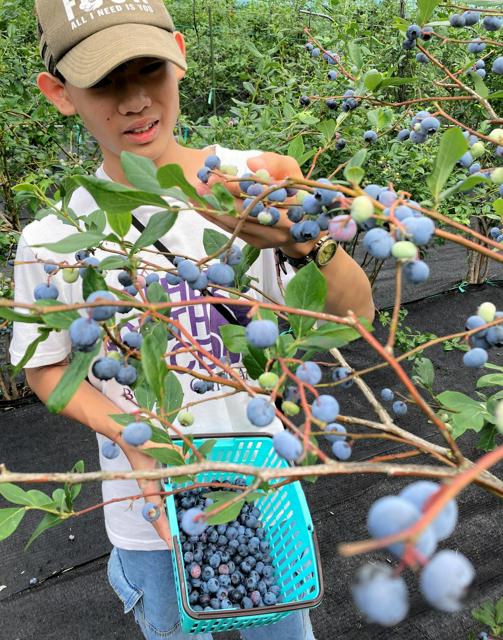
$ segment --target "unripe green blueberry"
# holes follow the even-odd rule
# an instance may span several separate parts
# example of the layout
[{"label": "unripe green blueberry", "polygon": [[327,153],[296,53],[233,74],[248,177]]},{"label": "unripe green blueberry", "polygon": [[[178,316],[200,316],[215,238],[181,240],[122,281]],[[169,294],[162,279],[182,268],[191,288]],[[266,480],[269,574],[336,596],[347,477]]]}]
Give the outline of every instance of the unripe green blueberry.
[{"label": "unripe green blueberry", "polygon": [[503,145],[503,129],[499,128],[498,128],[491,131],[488,137],[499,145]]},{"label": "unripe green blueberry", "polygon": [[194,417],[192,413],[188,411],[183,411],[178,414],[178,420],[181,426],[187,427],[192,425],[194,422]]},{"label": "unripe green blueberry", "polygon": [[66,268],[62,270],[62,274],[63,280],[67,283],[74,283],[79,277],[79,269],[77,268]]},{"label": "unripe green blueberry", "polygon": [[267,169],[260,169],[255,173],[256,177],[260,180],[269,181],[271,176],[270,175]]},{"label": "unripe green blueberry", "polygon": [[291,401],[284,401],[281,406],[281,408],[283,412],[286,416],[293,416],[297,415],[300,411],[300,409],[298,405]]},{"label": "unripe green blueberry", "polygon": [[483,142],[479,141],[472,145],[470,149],[470,152],[473,158],[476,159],[480,157],[485,151],[485,146]]},{"label": "unripe green blueberry", "polygon": [[266,390],[272,390],[276,385],[279,379],[277,375],[273,372],[266,372],[261,374],[258,380],[261,387]]},{"label": "unripe green blueberry", "polygon": [[272,220],[272,215],[266,210],[264,210],[259,213],[257,217],[257,221],[261,224],[265,225],[269,225],[270,224]]},{"label": "unripe green blueberry", "polygon": [[478,306],[477,312],[477,316],[478,315],[483,318],[486,322],[490,322],[494,320],[496,312],[496,307],[493,303],[489,302],[485,302]]},{"label": "unripe green blueberry", "polygon": [[221,165],[220,170],[223,173],[228,175],[235,176],[238,174],[238,170],[236,166],[232,165]]},{"label": "unripe green blueberry", "polygon": [[413,130],[417,132],[421,131],[421,125],[420,123],[416,123],[413,127]]},{"label": "unripe green blueberry", "polygon": [[120,361],[122,357],[120,353],[117,351],[111,351],[107,353],[106,356],[107,357],[114,360]]},{"label": "unripe green blueberry", "polygon": [[503,400],[500,400],[497,405],[495,411],[496,427],[501,434],[503,434]]},{"label": "unripe green blueberry", "polygon": [[503,167],[498,167],[491,172],[490,177],[493,183],[497,184],[498,185],[503,184]]},{"label": "unripe green blueberry", "polygon": [[393,246],[391,250],[392,255],[398,260],[411,260],[417,257],[417,248],[412,242],[408,241],[397,241]]},{"label": "unripe green blueberry", "polygon": [[362,223],[371,218],[374,212],[374,206],[371,199],[367,196],[362,195],[354,198],[351,207],[351,216],[354,221],[358,223]]}]

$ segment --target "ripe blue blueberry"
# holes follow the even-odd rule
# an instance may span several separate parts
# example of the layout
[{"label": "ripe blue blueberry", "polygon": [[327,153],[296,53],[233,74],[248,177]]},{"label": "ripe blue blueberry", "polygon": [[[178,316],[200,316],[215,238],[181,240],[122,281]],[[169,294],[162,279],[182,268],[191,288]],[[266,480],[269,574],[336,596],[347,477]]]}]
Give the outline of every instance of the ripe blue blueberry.
[{"label": "ripe blue blueberry", "polygon": [[262,349],[273,346],[278,338],[279,332],[277,325],[271,320],[266,319],[264,320],[253,320],[246,326],[246,338],[249,344],[257,348]]},{"label": "ripe blue blueberry", "polygon": [[428,57],[422,52],[418,52],[416,55],[416,61],[423,64],[427,64],[429,61]]},{"label": "ripe blue blueberry", "polygon": [[[424,480],[420,480],[410,484],[398,494],[399,496],[407,500],[416,506],[421,512],[425,510],[431,497],[441,489],[442,486],[432,481]],[[432,522],[433,529],[438,540],[443,540],[449,537],[453,532],[456,526],[458,518],[458,509],[455,500],[450,500],[435,518]]]},{"label": "ripe blue blueberry", "polygon": [[420,591],[430,605],[442,611],[451,612],[459,611],[462,607],[462,600],[475,575],[474,567],[463,555],[456,551],[448,550],[442,550],[435,555],[422,570],[419,581]]},{"label": "ripe blue blueberry", "polygon": [[[204,532],[208,525],[203,519],[194,519],[203,513],[198,507],[189,509],[182,515],[181,526],[185,534],[197,536]],[[208,575],[210,569],[211,574],[205,579],[208,580],[215,575],[212,568],[206,565],[205,570],[205,575]]]},{"label": "ripe blue blueberry", "polygon": [[[89,312],[94,320],[108,320],[115,315],[115,307],[111,306],[105,306],[101,307],[90,307]],[[109,291],[93,291],[87,298],[86,302],[96,302],[100,300],[106,301],[107,300],[116,300],[117,298]]]},{"label": "ripe blue blueberry", "polygon": [[343,380],[345,381],[340,383],[338,386],[342,388],[350,388],[354,383],[354,377],[347,380],[345,379],[354,372],[348,367],[338,367],[333,369],[331,373],[333,382],[337,382]]},{"label": "ripe blue blueberry", "polygon": [[488,31],[494,32],[499,30],[503,23],[503,19],[496,16],[486,16],[483,20],[483,27]]},{"label": "ripe blue blueberry", "polygon": [[420,36],[421,32],[421,28],[419,25],[415,24],[411,24],[407,29],[406,33],[406,37],[410,40],[416,39]]},{"label": "ripe blue blueberry", "polygon": [[369,143],[373,143],[376,142],[378,137],[376,132],[372,130],[367,130],[369,131],[364,132],[363,137],[364,141]]},{"label": "ripe blue blueberry", "polygon": [[404,130],[400,130],[397,135],[397,140],[399,141],[403,141],[407,140],[410,136],[410,130],[408,129],[402,129]]},{"label": "ripe blue blueberry", "polygon": [[221,163],[220,158],[215,155],[211,155],[206,158],[205,162],[205,166],[212,170],[216,169],[220,169]]},{"label": "ripe blue blueberry", "polygon": [[131,331],[126,333],[122,339],[123,343],[127,346],[133,349],[140,349],[143,342],[143,336],[139,333],[135,331]]},{"label": "ripe blue blueberry", "polygon": [[[287,431],[281,431],[273,435],[273,446],[278,456],[288,461],[295,461],[302,455],[303,447],[301,442],[298,437]],[[259,540],[257,539],[258,547],[259,545]]]},{"label": "ripe blue blueberry", "polygon": [[190,260],[183,260],[178,263],[177,267],[178,275],[183,279],[190,283],[191,282],[197,280],[198,276],[200,275],[200,271],[196,264]]},{"label": "ripe blue blueberry", "polygon": [[322,377],[322,373],[320,367],[315,363],[311,361],[306,361],[297,367],[295,374],[299,379],[305,383],[312,385],[316,385],[320,382]]},{"label": "ripe blue blueberry", "polygon": [[260,397],[254,397],[249,402],[246,411],[248,420],[255,426],[262,427],[269,425],[273,420],[275,416],[275,408],[266,398]]},{"label": "ripe blue blueberry", "polygon": [[165,277],[166,282],[170,285],[174,286],[179,284],[182,280],[183,279],[179,276],[169,272],[166,272]]},{"label": "ripe blue blueberry", "polygon": [[109,380],[115,377],[119,370],[120,365],[119,361],[113,358],[107,357],[103,357],[98,359],[93,363],[92,370],[94,376],[100,380]]},{"label": "ripe blue blueberry", "polygon": [[466,11],[462,14],[465,20],[465,26],[471,26],[479,22],[480,17],[480,13],[477,11]]},{"label": "ripe blue blueberry", "polygon": [[138,421],[139,422],[132,422],[125,427],[123,431],[123,439],[129,444],[133,446],[141,446],[152,437],[152,429],[147,423]]},{"label": "ripe blue blueberry", "polygon": [[337,72],[334,70],[330,70],[329,72],[328,70],[327,76],[328,80],[333,81],[337,79]]},{"label": "ripe blue blueberry", "polygon": [[449,16],[449,21],[450,25],[457,28],[464,27],[466,23],[465,22],[465,18],[463,14],[451,14],[453,15]]},{"label": "ripe blue blueberry", "polygon": [[208,182],[210,175],[210,171],[209,167],[205,166],[202,167],[202,168],[198,170],[197,175],[198,179],[202,182],[206,184]]},{"label": "ripe blue blueberry", "polygon": [[[344,426],[337,423],[329,423],[324,428],[325,436],[326,440],[332,444],[339,440],[346,441],[346,435],[342,435],[348,433]],[[340,435],[332,435],[334,434],[342,434]]]},{"label": "ripe blue blueberry", "polygon": [[412,284],[419,284],[424,282],[428,279],[430,271],[429,266],[424,261],[420,260],[413,260],[404,264],[403,269],[403,274],[406,281]]},{"label": "ripe blue blueberry", "polygon": [[387,388],[383,388],[381,391],[380,396],[381,394],[381,399],[385,401],[392,401],[394,398],[394,393],[391,389]]},{"label": "ripe blue blueberry", "polygon": [[486,350],[479,347],[475,347],[466,352],[463,357],[463,363],[466,367],[473,368],[477,368],[481,367],[485,365],[488,359],[488,354]]},{"label": "ripe blue blueberry", "polygon": [[88,267],[95,267],[99,266],[100,262],[98,259],[93,256],[90,256],[85,258],[81,261],[87,266],[79,268],[79,272],[81,277],[84,277],[85,272]]},{"label": "ripe blue blueberry", "polygon": [[69,334],[73,346],[76,350],[87,352],[92,350],[101,336],[101,327],[94,320],[82,317],[80,317],[72,322],[69,329]]},{"label": "ripe blue blueberry", "polygon": [[115,377],[116,381],[120,384],[129,385],[133,384],[137,378],[137,372],[134,366],[132,365],[121,364],[118,372]]},{"label": "ripe blue blueberry", "polygon": [[229,287],[233,285],[235,277],[235,273],[231,266],[223,263],[218,263],[210,266],[207,271],[207,275],[209,283],[215,284],[220,286]]},{"label": "ripe blue blueberry", "polygon": [[104,457],[108,459],[113,459],[119,456],[120,452],[119,446],[114,442],[108,440],[102,445],[101,452]]},{"label": "ripe blue blueberry", "polygon": [[290,233],[295,242],[301,243],[310,241],[318,237],[321,231],[319,226],[316,220],[308,220],[303,220],[293,225],[290,229]]},{"label": "ripe blue blueberry", "polygon": [[503,56],[498,56],[493,62],[492,67],[492,71],[497,74],[499,75],[503,75]]},{"label": "ripe blue blueberry", "polygon": [[151,502],[146,502],[142,509],[142,514],[145,519],[149,522],[154,522],[160,517],[161,513],[159,506],[158,506]]},{"label": "ripe blue blueberry", "polygon": [[220,261],[228,264],[232,266],[239,264],[242,258],[242,251],[240,247],[236,245],[231,245],[231,247],[224,253],[219,256]]},{"label": "ripe blue blueberry", "polygon": [[58,265],[46,263],[45,265],[44,263],[44,270],[47,274],[51,274],[57,271],[58,269]]},{"label": "ripe blue blueberry", "polygon": [[406,403],[402,401],[398,400],[393,403],[392,408],[394,413],[398,416],[402,416],[406,415],[408,409]]},{"label": "ripe blue blueberry", "polygon": [[352,453],[352,449],[350,445],[346,441],[336,440],[332,445],[332,451],[335,457],[340,460],[344,461],[350,458]]},{"label": "ripe blue blueberry", "polygon": [[37,285],[34,290],[34,300],[53,299],[57,299],[59,292],[57,288],[54,284],[50,284],[42,283],[44,284]]},{"label": "ripe blue blueberry", "polygon": [[333,422],[339,413],[339,404],[335,398],[329,395],[321,395],[312,402],[312,413],[313,417],[323,422]]},{"label": "ripe blue blueberry", "polygon": [[280,188],[275,191],[271,193],[267,196],[270,201],[279,202],[283,202],[287,198],[287,194],[286,189],[282,188]]},{"label": "ripe blue blueberry", "polygon": [[393,626],[404,620],[409,610],[409,598],[407,586],[403,577],[396,575],[393,567],[382,563],[365,564],[358,570],[355,581],[352,586],[352,594],[355,604],[365,617],[368,622],[375,623],[385,626]]},{"label": "ripe blue blueberry", "polygon": [[391,255],[391,250],[395,242],[391,235],[382,227],[377,227],[368,231],[363,238],[363,246],[368,253],[374,257],[380,259],[385,259]]}]

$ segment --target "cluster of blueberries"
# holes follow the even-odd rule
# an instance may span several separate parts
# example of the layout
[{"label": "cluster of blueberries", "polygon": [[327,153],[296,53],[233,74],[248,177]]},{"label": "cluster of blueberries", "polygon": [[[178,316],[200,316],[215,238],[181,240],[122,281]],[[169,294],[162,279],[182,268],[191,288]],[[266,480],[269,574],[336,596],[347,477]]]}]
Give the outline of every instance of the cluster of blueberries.
[{"label": "cluster of blueberries", "polygon": [[401,142],[408,140],[415,144],[419,144],[423,143],[438,130],[441,124],[439,120],[424,109],[415,114],[411,120],[410,127],[402,129],[398,132],[396,139]]},{"label": "cluster of blueberries", "polygon": [[[193,519],[213,502],[206,489],[198,488],[176,494],[174,498],[180,530],[180,541],[185,567],[185,577],[190,605],[194,611],[206,611],[224,609],[250,609],[278,604],[282,600],[281,591],[273,564],[265,530],[260,519],[260,510],[252,503],[244,504],[237,518],[231,522],[209,527],[204,521],[199,522]],[[247,483],[241,477],[228,482],[245,487]]]},{"label": "cluster of blueberries", "polygon": [[394,399],[395,397],[394,393],[391,389],[387,388],[383,388],[380,393],[381,399],[386,402],[393,402],[392,407],[393,413],[398,416],[402,416],[406,415],[408,410],[407,405],[404,401]]},{"label": "cluster of blueberries", "polygon": [[[470,349],[463,355],[463,362],[465,366],[472,368],[478,368],[484,366],[488,360],[488,350],[493,347],[499,348],[503,347],[503,324],[484,328],[471,335],[469,339],[470,343]],[[484,302],[477,308],[477,313],[468,317],[465,324],[465,331],[473,330],[482,327],[496,319],[503,317],[503,311],[497,311],[495,305],[490,302]]]},{"label": "cluster of blueberries", "polygon": [[[438,543],[452,535],[457,523],[458,511],[455,500],[450,500],[420,535],[412,548],[407,549],[404,542],[392,543],[385,548],[406,565],[414,566],[423,565],[419,577],[420,592],[430,605],[442,611],[453,612],[461,610],[461,601],[475,574],[474,568],[467,558],[457,551],[443,550],[436,552]],[[352,587],[353,600],[368,621],[387,626],[398,624],[406,617],[409,609],[409,592],[404,578],[390,565],[379,562],[361,566]],[[441,490],[441,486],[432,481],[420,480],[408,485],[396,496],[392,495],[380,498],[370,508],[367,519],[367,527],[370,535],[377,539],[399,533],[415,524]]]}]

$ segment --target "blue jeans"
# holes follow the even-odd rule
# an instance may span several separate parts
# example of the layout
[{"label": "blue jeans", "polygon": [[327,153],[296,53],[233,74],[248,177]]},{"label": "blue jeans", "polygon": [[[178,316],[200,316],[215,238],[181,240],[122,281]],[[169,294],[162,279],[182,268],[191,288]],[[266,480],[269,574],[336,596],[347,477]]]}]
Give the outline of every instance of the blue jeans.
[{"label": "blue jeans", "polygon": [[[110,584],[123,603],[125,614],[133,610],[137,622],[147,640],[212,640],[212,635],[208,633],[196,634],[187,634],[181,630],[171,556],[170,552],[162,551],[130,551],[113,547],[108,564],[108,576]],[[243,640],[268,640],[272,637],[276,640],[315,640],[307,609],[293,613],[276,623],[260,627],[242,629],[240,633]]]}]

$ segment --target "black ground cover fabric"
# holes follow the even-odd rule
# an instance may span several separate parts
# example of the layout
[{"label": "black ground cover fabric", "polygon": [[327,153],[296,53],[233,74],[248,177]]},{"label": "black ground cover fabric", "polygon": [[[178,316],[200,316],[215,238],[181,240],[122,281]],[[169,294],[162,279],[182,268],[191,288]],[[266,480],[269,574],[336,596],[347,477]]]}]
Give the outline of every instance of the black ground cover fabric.
[{"label": "black ground cover fabric", "polygon": [[[366,515],[372,503],[381,496],[398,492],[408,481],[376,475],[323,478],[316,483],[304,485],[319,540],[324,573],[325,595],[323,603],[311,614],[317,640],[435,640],[466,640],[469,632],[479,630],[482,626],[471,618],[470,609],[486,600],[494,600],[503,594],[501,562],[503,535],[501,524],[502,505],[495,497],[472,485],[459,496],[460,522],[452,537],[441,544],[441,548],[457,549],[472,561],[477,573],[464,610],[457,614],[443,614],[428,607],[418,595],[416,578],[408,571],[407,580],[411,588],[411,611],[406,621],[391,630],[365,624],[354,608],[349,593],[349,583],[357,567],[367,560],[386,560],[386,553],[346,559],[339,557],[336,551],[338,543],[366,538]],[[141,639],[131,615],[125,616],[106,579],[106,561],[110,546],[105,534],[102,516],[99,510],[82,518],[49,530],[26,553],[21,549],[36,525],[38,517],[29,513],[15,535],[1,543],[0,581],[0,640],[109,640],[117,638]],[[20,471],[67,471],[77,459],[84,459],[88,470],[97,468],[96,438],[88,428],[51,413],[37,403],[0,414],[1,457],[9,469]],[[454,291],[408,305],[406,324],[412,328],[441,335],[462,330],[465,318],[483,301],[490,300],[503,310],[503,289],[485,285],[471,288],[464,294]],[[436,375],[435,390],[452,389],[474,396],[475,383],[481,372],[463,368],[461,351],[446,352],[435,346],[425,354],[434,361]],[[354,388],[336,391],[342,414],[374,418],[367,403]],[[442,438],[415,407],[406,416],[397,419],[398,425],[442,445]],[[403,450],[402,445],[373,440],[359,442],[354,451],[353,461],[366,460],[376,455]],[[379,360],[361,340],[343,349],[343,354],[357,370]],[[389,369],[382,369],[364,378],[376,393],[385,385],[404,393]],[[476,450],[477,434],[469,432],[458,441],[465,455],[473,459],[481,454]],[[79,502],[83,507],[101,500],[99,485],[84,485]],[[490,361],[502,365],[501,349],[490,351]],[[381,342],[386,339],[383,328],[374,332]],[[235,640],[235,633],[215,637],[221,640]],[[39,584],[30,588],[29,579],[38,577]],[[501,476],[503,465],[493,471]],[[327,354],[320,354],[320,359],[328,360]]]}]

